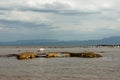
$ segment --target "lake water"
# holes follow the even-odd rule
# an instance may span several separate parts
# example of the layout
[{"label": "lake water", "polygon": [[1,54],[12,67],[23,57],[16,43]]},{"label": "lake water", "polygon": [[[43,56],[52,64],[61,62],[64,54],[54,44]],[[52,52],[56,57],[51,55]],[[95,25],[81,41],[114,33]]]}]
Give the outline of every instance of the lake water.
[{"label": "lake water", "polygon": [[[8,57],[10,58],[4,57],[0,57],[0,80],[120,80],[120,49],[118,48],[110,48],[106,47],[98,48],[85,48],[76,47],[72,48],[46,48],[46,50],[42,52],[57,52],[59,51],[64,52],[68,51],[69,52],[78,52],[89,51],[93,51],[101,54],[104,56],[101,58],[69,58],[71,57],[63,58],[37,58],[29,60],[18,60],[14,57]],[[26,51],[32,51],[37,52],[37,50],[41,47],[0,47],[0,53],[1,55],[8,54],[15,54]]]}]

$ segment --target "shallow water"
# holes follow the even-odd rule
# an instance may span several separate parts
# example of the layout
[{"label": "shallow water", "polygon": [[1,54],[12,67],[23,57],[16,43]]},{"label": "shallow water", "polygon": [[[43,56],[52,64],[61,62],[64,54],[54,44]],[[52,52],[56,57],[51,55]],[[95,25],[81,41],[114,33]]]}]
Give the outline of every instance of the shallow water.
[{"label": "shallow water", "polygon": [[[100,48],[82,48],[77,47],[73,48],[46,48],[46,50],[42,52],[50,52],[55,51],[55,52],[59,51],[66,52],[66,51],[73,52],[92,51],[102,54],[105,57],[99,58],[60,58],[37,58],[29,60],[18,60],[14,57],[5,58],[1,57],[0,60],[0,80],[119,80],[120,78],[120,56],[120,49],[118,48],[106,48],[108,47]],[[25,48],[19,47],[0,47],[0,54],[12,54],[22,52],[27,50],[37,52],[37,50],[40,48],[38,47],[23,47]],[[104,52],[105,53],[100,53],[100,52]]]}]

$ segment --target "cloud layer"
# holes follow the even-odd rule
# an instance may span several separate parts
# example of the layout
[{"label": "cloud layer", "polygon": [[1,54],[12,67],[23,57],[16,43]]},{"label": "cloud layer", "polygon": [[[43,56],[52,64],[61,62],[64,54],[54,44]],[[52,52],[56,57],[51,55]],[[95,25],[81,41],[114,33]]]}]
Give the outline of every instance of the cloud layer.
[{"label": "cloud layer", "polygon": [[8,0],[0,0],[0,37],[2,37],[2,39],[0,39],[0,41],[9,41],[23,39],[50,39],[69,40],[78,40],[97,39],[116,35],[118,36],[120,22],[120,18],[119,13],[120,12],[119,5],[120,0],[102,0],[98,1],[94,0],[62,0],[64,1],[56,0]]}]

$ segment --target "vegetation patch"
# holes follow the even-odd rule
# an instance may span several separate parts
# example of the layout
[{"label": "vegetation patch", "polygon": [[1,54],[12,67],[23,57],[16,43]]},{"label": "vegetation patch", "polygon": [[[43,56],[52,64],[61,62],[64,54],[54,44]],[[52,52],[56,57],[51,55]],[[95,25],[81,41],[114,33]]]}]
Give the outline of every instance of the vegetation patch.
[{"label": "vegetation patch", "polygon": [[98,54],[94,52],[84,52],[78,53],[64,52],[50,52],[42,54],[37,54],[33,52],[22,52],[24,53],[15,54],[1,55],[0,56],[1,57],[17,57],[18,60],[25,60],[35,58],[43,57],[47,58],[60,57],[76,57],[89,58],[95,58],[104,57],[100,54]]},{"label": "vegetation patch", "polygon": [[58,52],[49,52],[46,56],[47,58],[54,57],[60,57],[60,53]]},{"label": "vegetation patch", "polygon": [[98,58],[103,56],[100,54],[99,54],[92,52],[82,52],[80,53],[70,53],[70,56],[73,57],[77,57],[90,58]]},{"label": "vegetation patch", "polygon": [[36,57],[36,53],[32,52],[26,52],[18,54],[17,59],[21,60],[26,59],[31,59]]},{"label": "vegetation patch", "polygon": [[70,57],[70,53],[68,52],[49,52],[46,56],[47,58],[56,57]]}]

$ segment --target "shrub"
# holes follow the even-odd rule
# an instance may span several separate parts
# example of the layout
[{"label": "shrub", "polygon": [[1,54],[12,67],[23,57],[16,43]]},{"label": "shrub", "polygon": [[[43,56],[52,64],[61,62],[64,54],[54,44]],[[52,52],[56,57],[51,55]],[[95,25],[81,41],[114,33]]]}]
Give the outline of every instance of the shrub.
[{"label": "shrub", "polygon": [[25,59],[31,59],[36,57],[36,54],[33,52],[26,52],[18,54],[17,58],[20,60]]},{"label": "shrub", "polygon": [[70,53],[70,56],[73,57],[78,57],[91,58],[97,58],[102,57],[102,55],[94,53],[95,52],[82,52],[80,53]]},{"label": "shrub", "polygon": [[54,57],[60,57],[60,53],[58,52],[49,52],[46,56],[47,58]]}]

